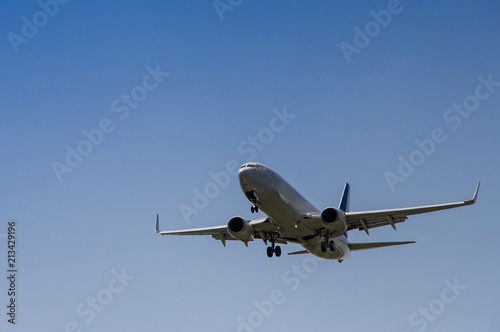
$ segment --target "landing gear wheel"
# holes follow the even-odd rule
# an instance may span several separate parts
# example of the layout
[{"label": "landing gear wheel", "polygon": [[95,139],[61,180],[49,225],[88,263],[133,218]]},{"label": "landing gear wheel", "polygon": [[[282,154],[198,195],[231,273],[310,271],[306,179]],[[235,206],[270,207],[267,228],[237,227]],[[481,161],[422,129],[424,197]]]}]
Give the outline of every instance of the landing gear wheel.
[{"label": "landing gear wheel", "polygon": [[274,254],[275,252],[276,257],[280,257],[281,255],[281,250],[280,246],[276,246],[274,250]]},{"label": "landing gear wheel", "polygon": [[321,250],[323,253],[327,251],[327,242],[323,241],[322,243],[321,241]]},{"label": "landing gear wheel", "polygon": [[335,245],[334,241],[330,241],[329,243],[329,247],[330,251],[335,251]]},{"label": "landing gear wheel", "polygon": [[271,246],[267,247],[267,255],[268,257],[272,257],[274,253],[277,256],[275,257],[280,257],[281,255],[281,249],[279,246],[275,246],[276,241],[275,237],[274,239],[275,234],[271,233],[268,234],[269,238],[264,242],[270,241],[271,242]]},{"label": "landing gear wheel", "polygon": [[274,252],[272,247],[267,247],[267,255],[270,259],[273,255],[273,251]]},{"label": "landing gear wheel", "polygon": [[251,206],[251,213],[255,213],[255,209],[254,206]]}]

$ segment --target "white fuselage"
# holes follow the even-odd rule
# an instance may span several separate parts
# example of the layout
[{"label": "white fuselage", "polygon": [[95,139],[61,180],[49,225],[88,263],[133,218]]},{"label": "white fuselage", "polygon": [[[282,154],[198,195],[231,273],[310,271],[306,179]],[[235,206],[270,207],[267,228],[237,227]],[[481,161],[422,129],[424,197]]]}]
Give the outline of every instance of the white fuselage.
[{"label": "white fuselage", "polygon": [[323,235],[314,227],[310,224],[311,220],[308,218],[308,214],[320,212],[278,174],[265,166],[260,164],[249,163],[240,167],[239,176],[240,185],[247,198],[269,217],[271,222],[278,227],[281,237],[290,242],[302,245],[307,251],[316,256],[326,259],[339,260],[343,260],[349,257],[350,253],[348,238],[344,235],[329,238],[335,243],[335,250],[323,252],[320,245],[323,240]]}]

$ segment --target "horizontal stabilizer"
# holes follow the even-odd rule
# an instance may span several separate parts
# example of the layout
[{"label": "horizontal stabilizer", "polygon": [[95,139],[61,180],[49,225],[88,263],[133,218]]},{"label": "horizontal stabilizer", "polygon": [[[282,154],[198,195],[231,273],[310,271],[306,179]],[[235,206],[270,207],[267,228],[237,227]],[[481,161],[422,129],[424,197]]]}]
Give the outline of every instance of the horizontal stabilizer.
[{"label": "horizontal stabilizer", "polygon": [[291,252],[287,254],[289,255],[295,255],[306,254],[310,253],[306,250],[300,250],[302,251]]},{"label": "horizontal stabilizer", "polygon": [[395,246],[399,245],[412,244],[416,242],[414,241],[404,241],[402,242],[383,242],[363,243],[353,243],[349,244],[351,251],[356,251],[384,247]]}]

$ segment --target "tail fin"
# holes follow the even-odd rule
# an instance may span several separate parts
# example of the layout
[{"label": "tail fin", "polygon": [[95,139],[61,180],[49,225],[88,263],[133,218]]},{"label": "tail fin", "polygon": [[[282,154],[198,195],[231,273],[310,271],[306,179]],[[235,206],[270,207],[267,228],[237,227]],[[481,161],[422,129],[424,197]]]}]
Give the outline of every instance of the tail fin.
[{"label": "tail fin", "polygon": [[350,211],[349,210],[350,192],[350,187],[349,183],[346,183],[344,187],[343,191],[339,204],[338,208],[343,211],[346,212]]}]

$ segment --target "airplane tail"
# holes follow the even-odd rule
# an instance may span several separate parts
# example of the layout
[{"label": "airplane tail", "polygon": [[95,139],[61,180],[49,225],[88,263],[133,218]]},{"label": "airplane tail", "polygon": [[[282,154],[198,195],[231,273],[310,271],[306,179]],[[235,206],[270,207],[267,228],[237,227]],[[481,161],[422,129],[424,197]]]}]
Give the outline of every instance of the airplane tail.
[{"label": "airplane tail", "polygon": [[[349,211],[350,195],[350,187],[349,183],[345,183],[345,184],[338,207],[338,209],[344,211],[344,212],[348,212]],[[347,231],[345,234],[346,238],[348,237]]]},{"label": "airplane tail", "polygon": [[344,187],[343,191],[338,207],[341,210],[345,212],[347,212],[349,211],[350,191],[350,187],[349,183],[346,183]]}]

